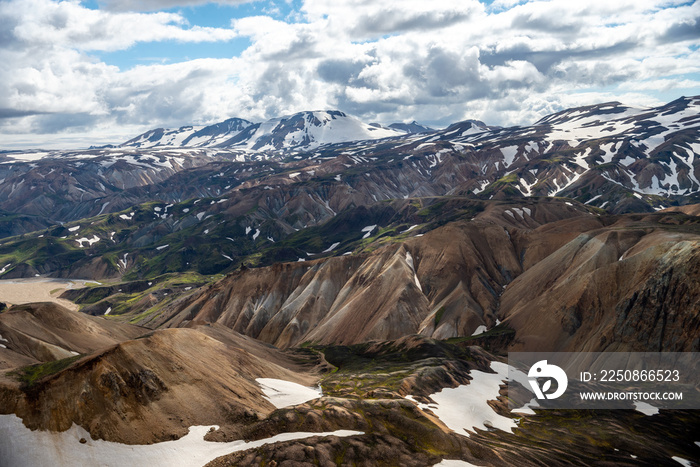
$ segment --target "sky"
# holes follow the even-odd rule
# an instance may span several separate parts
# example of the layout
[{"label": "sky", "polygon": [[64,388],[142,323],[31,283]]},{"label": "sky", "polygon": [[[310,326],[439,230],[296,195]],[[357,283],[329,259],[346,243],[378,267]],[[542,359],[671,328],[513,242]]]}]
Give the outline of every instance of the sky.
[{"label": "sky", "polygon": [[464,119],[477,119],[493,126],[530,125],[545,115],[570,107],[612,101],[640,107],[653,106],[700,93],[700,2],[665,0],[491,0],[221,0],[214,4],[204,0],[0,0],[0,149],[38,148],[67,149],[122,142],[151,128],[212,124],[235,116],[256,122],[305,110],[338,109],[369,123],[418,122],[439,128]]}]

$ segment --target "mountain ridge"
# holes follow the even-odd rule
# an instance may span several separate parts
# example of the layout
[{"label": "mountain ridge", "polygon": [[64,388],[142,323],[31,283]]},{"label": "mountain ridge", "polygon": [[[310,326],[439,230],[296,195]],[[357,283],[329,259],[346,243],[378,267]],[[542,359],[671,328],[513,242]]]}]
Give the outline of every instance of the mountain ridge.
[{"label": "mountain ridge", "polygon": [[313,149],[321,145],[346,142],[356,140],[365,140],[405,135],[408,131],[362,123],[357,119],[337,110],[304,111],[280,117],[273,118],[261,123],[253,123],[243,119],[231,118],[223,122],[203,127],[186,126],[175,130],[157,129],[146,132],[120,145],[122,148],[190,147],[240,148],[257,151],[306,149]]}]

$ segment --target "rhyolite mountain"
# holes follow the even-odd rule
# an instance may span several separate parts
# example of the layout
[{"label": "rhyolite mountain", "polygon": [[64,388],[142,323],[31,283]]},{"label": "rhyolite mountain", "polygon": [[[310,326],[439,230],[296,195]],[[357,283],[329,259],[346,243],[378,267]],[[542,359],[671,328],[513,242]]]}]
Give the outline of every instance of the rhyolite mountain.
[{"label": "rhyolite mountain", "polygon": [[[526,414],[510,412],[507,403],[511,386],[476,395],[475,399],[489,399],[491,417],[510,417],[518,424],[513,432],[492,428],[486,419],[484,429],[472,428],[468,433],[450,430],[436,415],[430,396],[444,388],[477,385],[476,378],[491,371],[490,362],[498,357],[479,346],[501,348],[513,338],[508,332],[443,341],[417,336],[350,346],[336,345],[310,346],[282,351],[214,323],[191,322],[186,327],[152,331],[90,352],[82,344],[81,353],[70,358],[0,371],[0,412],[17,414],[28,428],[62,432],[76,423],[87,431],[83,438],[53,436],[52,443],[66,442],[66,453],[87,449],[110,456],[99,440],[131,444],[169,441],[184,436],[191,425],[215,425],[204,438],[209,441],[260,440],[280,434],[304,432],[319,433],[341,429],[357,431],[350,437],[318,436],[272,443],[226,455],[207,464],[213,466],[265,465],[293,460],[302,465],[380,465],[388,460],[408,466],[432,466],[446,458],[488,465],[673,465],[671,458],[696,459],[697,447],[694,443],[700,421],[694,411],[663,411],[650,417],[634,410],[590,411],[536,411]],[[103,324],[52,304],[34,304],[9,310],[10,333],[20,332],[22,317],[33,316],[35,324],[49,330],[56,314],[71,323],[57,329],[65,349],[79,348],[76,343],[106,333],[114,337],[114,323]],[[258,383],[259,377],[283,379],[308,385],[318,381],[324,395],[304,403],[275,408]],[[2,458],[12,460],[15,467],[31,466],[17,450],[47,448],[19,443]],[[144,465],[122,448],[120,458],[104,457],[103,462],[111,466],[128,459],[129,465]],[[1,443],[4,449],[17,433],[8,432]],[[27,439],[32,439],[26,427],[15,428]],[[16,334],[8,334],[7,345],[13,347]],[[9,350],[0,347],[0,359]],[[422,409],[415,401],[432,405]],[[591,429],[595,429],[595,442],[591,442]]]},{"label": "rhyolite mountain", "polygon": [[[236,119],[204,129],[191,128],[175,138],[157,138],[152,148],[121,147],[76,151],[41,151],[5,152],[0,155],[0,232],[4,236],[25,233],[42,226],[118,211],[149,201],[175,203],[192,198],[213,197],[257,187],[276,190],[291,184],[308,188],[311,182],[326,187],[325,191],[352,191],[362,204],[405,197],[469,194],[482,199],[536,196],[565,196],[614,213],[643,212],[700,201],[697,170],[700,147],[700,97],[682,98],[659,108],[638,109],[610,103],[565,110],[526,127],[492,128],[470,119],[430,133],[408,134],[366,125],[339,112],[306,112],[256,125]],[[211,147],[179,146],[197,131],[218,143]],[[336,213],[342,210],[324,192],[311,195]],[[217,142],[236,133],[227,144]],[[145,142],[155,135],[147,136],[136,139]]]},{"label": "rhyolite mountain", "polygon": [[[692,96],[656,108],[634,109],[615,102],[564,110],[526,127],[496,128],[471,119],[425,133],[390,130],[335,112],[304,112],[258,124],[234,118],[213,126],[151,131],[120,146],[78,151],[17,151],[0,153],[0,279],[40,276],[100,279],[102,283],[62,294],[81,306],[79,313],[48,303],[13,306],[0,313],[0,412],[17,414],[27,427],[62,431],[78,423],[94,438],[136,444],[181,438],[191,425],[219,425],[207,437],[212,440],[263,439],[282,433],[344,429],[363,432],[349,437],[317,437],[271,444],[216,459],[211,465],[264,465],[288,461],[324,465],[375,465],[392,458],[402,465],[431,466],[446,458],[490,465],[672,465],[676,459],[700,459],[697,438],[700,420],[694,411],[663,411],[650,417],[636,410],[605,411],[511,412],[506,402],[523,388],[501,387],[490,395],[484,429],[454,432],[438,417],[432,396],[441,389],[473,384],[509,351],[700,351],[700,236],[698,162],[700,151],[700,98]],[[324,397],[275,410],[255,379],[275,378],[322,386]],[[518,421],[513,433],[495,428],[489,420],[502,415]]]},{"label": "rhyolite mountain", "polygon": [[[389,340],[416,333],[437,339],[472,335],[479,328],[492,329],[500,322],[515,330],[519,340],[513,347],[529,351],[626,351],[700,351],[700,242],[700,219],[680,213],[660,213],[641,216],[604,216],[567,202],[533,202],[523,203],[485,202],[482,212],[471,218],[465,217],[429,231],[376,225],[370,232],[379,247],[350,250],[354,254],[320,259],[307,255],[305,261],[237,271],[217,283],[170,304],[146,319],[150,327],[179,326],[190,321],[215,322],[284,349],[306,342],[352,344],[376,340]],[[333,245],[338,253],[350,249],[342,242]]]}]

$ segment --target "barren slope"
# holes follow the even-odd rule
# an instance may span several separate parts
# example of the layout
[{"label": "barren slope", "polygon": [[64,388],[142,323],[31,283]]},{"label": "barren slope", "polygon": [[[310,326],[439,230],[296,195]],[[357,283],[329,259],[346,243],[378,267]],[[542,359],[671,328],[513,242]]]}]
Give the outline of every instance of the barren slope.
[{"label": "barren slope", "polygon": [[[193,319],[221,323],[237,331],[280,347],[289,347],[308,341],[323,343],[349,344],[374,340],[387,340],[418,333],[438,338],[469,335],[480,325],[494,326],[496,322],[500,296],[506,285],[523,272],[525,265],[533,264],[583,231],[601,227],[603,222],[580,205],[553,200],[542,200],[517,203],[495,203],[472,221],[457,221],[401,243],[389,244],[370,253],[303,262],[277,264],[268,268],[242,269],[178,302],[146,324],[153,327],[177,327]],[[552,228],[552,220],[563,225]]]},{"label": "barren slope", "polygon": [[416,333],[440,339],[470,335],[477,329],[491,329],[500,320],[517,331],[516,348],[534,350],[609,349],[612,343],[630,342],[634,334],[636,350],[689,350],[697,347],[698,273],[694,266],[700,256],[699,219],[682,213],[614,216],[597,216],[578,204],[550,199],[537,201],[492,203],[474,219],[453,222],[424,234],[363,254],[296,263],[283,263],[267,268],[243,269],[177,302],[147,325],[175,327],[194,319],[220,323],[242,333],[284,348],[307,342],[344,344],[393,339]]},{"label": "barren slope", "polygon": [[[289,360],[271,348],[263,359],[239,346],[244,340],[231,337],[221,341],[195,329],[171,329],[156,332],[148,337],[124,342],[78,360],[59,372],[19,385],[9,373],[0,374],[0,406],[5,413],[16,413],[28,427],[65,431],[75,422],[89,431],[93,438],[127,443],[142,444],[178,438],[186,434],[189,425],[232,425],[255,420],[273,411],[274,407],[265,397],[255,378],[271,377],[310,385],[314,378],[299,368],[286,369],[274,362],[290,364]],[[258,354],[265,349],[257,348]]]},{"label": "barren slope", "polygon": [[0,348],[0,368],[9,368],[16,365],[4,360],[14,354],[24,355],[29,363],[44,362],[91,352],[141,335],[149,330],[140,327],[90,316],[73,311],[51,302],[43,302],[15,306],[0,314],[0,334],[4,348]]}]

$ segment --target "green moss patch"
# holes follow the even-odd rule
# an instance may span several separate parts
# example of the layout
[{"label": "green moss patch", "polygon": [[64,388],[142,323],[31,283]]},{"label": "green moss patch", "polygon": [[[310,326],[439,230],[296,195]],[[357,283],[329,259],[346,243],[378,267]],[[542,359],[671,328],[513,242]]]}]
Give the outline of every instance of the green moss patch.
[{"label": "green moss patch", "polygon": [[22,383],[22,387],[26,389],[30,388],[37,384],[40,380],[54,375],[67,368],[82,357],[81,355],[74,356],[50,362],[23,367],[10,373],[10,374],[14,376]]}]

